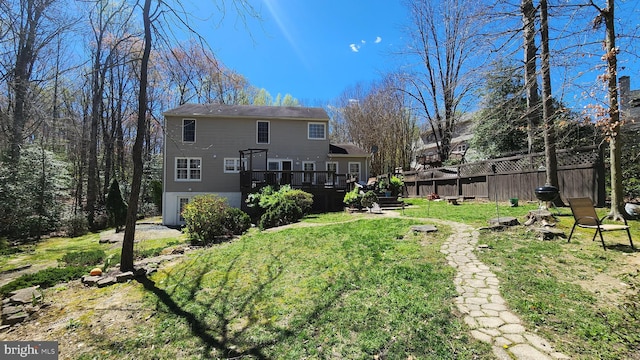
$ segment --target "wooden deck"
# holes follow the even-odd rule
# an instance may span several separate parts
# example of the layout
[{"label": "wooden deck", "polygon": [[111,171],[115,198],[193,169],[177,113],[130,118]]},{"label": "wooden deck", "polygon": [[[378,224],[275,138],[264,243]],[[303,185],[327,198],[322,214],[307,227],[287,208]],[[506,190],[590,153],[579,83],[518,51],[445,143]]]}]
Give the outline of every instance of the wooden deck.
[{"label": "wooden deck", "polygon": [[313,211],[321,212],[328,211],[338,211],[344,209],[343,201],[345,193],[351,189],[352,181],[348,180],[346,174],[338,174],[328,171],[276,171],[249,170],[240,172],[240,181],[243,203],[249,194],[258,192],[266,186],[277,186],[288,185],[295,189],[299,189],[311,193],[314,198]]}]

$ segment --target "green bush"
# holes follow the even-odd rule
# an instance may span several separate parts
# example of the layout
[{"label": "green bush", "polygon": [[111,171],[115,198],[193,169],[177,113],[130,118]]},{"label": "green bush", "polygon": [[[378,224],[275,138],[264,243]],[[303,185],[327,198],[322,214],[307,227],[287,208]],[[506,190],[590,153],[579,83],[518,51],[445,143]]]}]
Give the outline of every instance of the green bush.
[{"label": "green bush", "polygon": [[366,208],[370,208],[372,207],[374,203],[378,202],[378,197],[375,193],[374,191],[367,191],[362,197],[361,201],[361,205]]},{"label": "green bush", "polygon": [[269,208],[261,217],[259,227],[261,230],[293,223],[301,219],[304,215],[303,211],[294,201],[288,200],[284,200]]},{"label": "green bush", "polygon": [[250,195],[247,201],[248,206],[262,210],[258,213],[259,219],[258,224],[261,229],[284,225],[298,221],[308,213],[312,207],[313,203],[313,195],[302,190],[292,189],[289,185],[285,185],[276,190],[274,187],[269,186],[264,188],[258,193]]},{"label": "green bush", "polygon": [[105,252],[100,249],[92,250],[73,252],[67,253],[59,260],[63,262],[68,266],[92,266],[97,265],[103,262],[106,256]]},{"label": "green bush", "polygon": [[355,187],[354,189],[346,193],[343,199],[343,201],[348,207],[355,208],[360,208],[361,206],[361,202],[362,196],[358,187]]},{"label": "green bush", "polygon": [[64,221],[64,228],[65,232],[68,237],[77,237],[85,235],[89,232],[89,227],[87,218],[83,215],[74,215]]},{"label": "green bush", "polygon": [[299,206],[303,214],[308,214],[312,207],[313,203],[313,195],[304,191],[296,189],[290,189],[283,193],[285,199],[293,201],[297,206]]},{"label": "green bush", "polygon": [[68,266],[70,267],[56,268],[50,268],[42,270],[36,273],[23,275],[0,288],[0,297],[6,297],[11,292],[16,290],[38,285],[42,288],[46,288],[51,287],[59,283],[66,282],[80,278],[88,272],[88,268],[83,266]]},{"label": "green bush", "polygon": [[19,247],[11,245],[6,238],[4,238],[0,237],[0,255],[8,255],[18,253],[22,251]]},{"label": "green bush", "polygon": [[224,223],[224,227],[230,231],[234,235],[240,235],[247,231],[251,226],[251,220],[248,214],[237,208],[228,208],[225,215]]},{"label": "green bush", "polygon": [[240,210],[229,207],[225,199],[216,195],[209,194],[194,197],[185,207],[182,215],[185,220],[185,231],[188,235],[191,241],[195,243],[209,244],[219,242],[225,237],[244,232],[250,227],[250,221],[247,215]]},{"label": "green bush", "polygon": [[404,184],[403,180],[400,177],[396,176],[391,176],[389,184],[389,188],[392,193],[393,196],[397,196],[401,194]]}]

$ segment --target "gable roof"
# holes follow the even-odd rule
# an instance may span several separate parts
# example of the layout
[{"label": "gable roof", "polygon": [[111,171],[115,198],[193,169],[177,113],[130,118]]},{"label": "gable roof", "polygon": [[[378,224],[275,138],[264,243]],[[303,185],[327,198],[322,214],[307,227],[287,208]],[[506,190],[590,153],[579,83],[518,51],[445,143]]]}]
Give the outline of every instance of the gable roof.
[{"label": "gable roof", "polygon": [[354,144],[330,144],[329,156],[335,156],[340,155],[354,157],[367,157],[371,155],[365,151]]},{"label": "gable roof", "polygon": [[288,119],[295,120],[314,120],[329,121],[329,116],[323,108],[296,107],[276,106],[238,105],[210,104],[190,104],[188,103],[164,112],[165,116],[215,117],[232,118]]}]

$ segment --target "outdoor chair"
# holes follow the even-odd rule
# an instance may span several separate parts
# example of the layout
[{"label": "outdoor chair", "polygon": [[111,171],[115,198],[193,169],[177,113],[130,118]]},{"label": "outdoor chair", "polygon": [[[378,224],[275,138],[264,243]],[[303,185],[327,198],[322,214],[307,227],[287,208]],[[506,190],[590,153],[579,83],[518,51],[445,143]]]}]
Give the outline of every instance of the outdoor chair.
[{"label": "outdoor chair", "polygon": [[606,216],[599,219],[596,213],[592,200],[589,198],[569,198],[568,200],[575,220],[568,240],[569,243],[576,226],[579,227],[589,229],[594,229],[595,231],[592,241],[595,240],[596,235],[599,235],[604,249],[606,249],[602,233],[604,231],[626,230],[632,250],[634,247],[628,225],[625,218],[624,224],[603,224],[602,221]]}]

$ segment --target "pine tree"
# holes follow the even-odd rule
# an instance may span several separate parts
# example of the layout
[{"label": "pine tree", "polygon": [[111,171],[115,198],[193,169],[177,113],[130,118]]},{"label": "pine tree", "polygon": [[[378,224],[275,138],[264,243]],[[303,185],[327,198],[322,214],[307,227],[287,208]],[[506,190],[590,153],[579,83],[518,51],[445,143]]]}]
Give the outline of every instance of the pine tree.
[{"label": "pine tree", "polygon": [[127,206],[122,197],[118,181],[115,178],[111,183],[107,197],[106,202],[106,209],[108,214],[109,220],[110,225],[115,226],[116,232],[119,232],[125,224],[127,212]]}]

